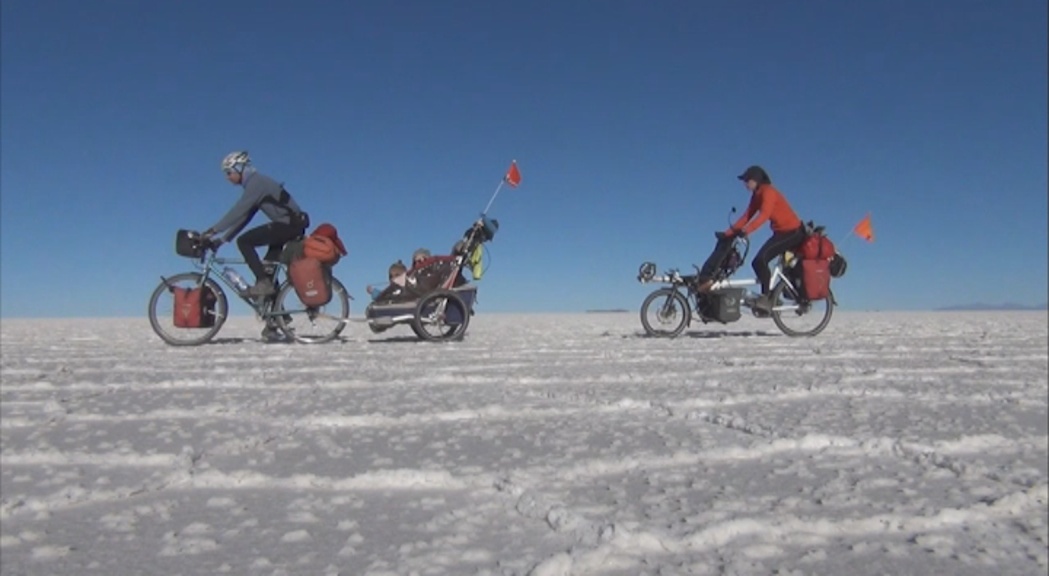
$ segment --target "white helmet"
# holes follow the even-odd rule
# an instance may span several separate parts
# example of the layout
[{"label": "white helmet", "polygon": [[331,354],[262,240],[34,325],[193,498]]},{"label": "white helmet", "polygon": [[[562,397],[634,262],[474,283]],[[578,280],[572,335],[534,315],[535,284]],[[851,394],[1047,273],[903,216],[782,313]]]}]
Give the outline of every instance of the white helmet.
[{"label": "white helmet", "polygon": [[234,151],[225,156],[222,162],[222,171],[227,172],[233,170],[238,172],[242,172],[243,168],[251,162],[247,151]]}]

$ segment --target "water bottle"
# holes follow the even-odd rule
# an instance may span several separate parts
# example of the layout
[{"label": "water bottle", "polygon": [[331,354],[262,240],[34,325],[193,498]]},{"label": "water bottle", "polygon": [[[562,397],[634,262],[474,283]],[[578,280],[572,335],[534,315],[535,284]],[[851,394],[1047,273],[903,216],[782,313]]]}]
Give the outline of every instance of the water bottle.
[{"label": "water bottle", "polygon": [[242,277],[233,269],[227,266],[224,269],[222,273],[224,277],[240,291],[243,292],[247,290],[248,286]]}]

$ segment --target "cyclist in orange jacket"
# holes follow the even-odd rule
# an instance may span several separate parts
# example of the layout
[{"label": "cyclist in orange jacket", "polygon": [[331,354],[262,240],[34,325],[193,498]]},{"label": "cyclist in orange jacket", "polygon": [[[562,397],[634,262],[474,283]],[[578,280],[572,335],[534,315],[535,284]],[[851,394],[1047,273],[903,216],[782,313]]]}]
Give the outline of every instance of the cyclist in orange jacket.
[{"label": "cyclist in orange jacket", "polygon": [[768,220],[773,234],[758,250],[752,262],[752,266],[761,286],[761,296],[751,305],[756,309],[768,312],[773,306],[769,298],[771,275],[769,264],[773,259],[798,246],[805,240],[805,232],[803,224],[781,192],[774,187],[768,174],[762,167],[754,165],[747,168],[738,178],[752,194],[748,207],[742,215],[723,235],[728,238],[740,235],[748,235],[759,229]]}]

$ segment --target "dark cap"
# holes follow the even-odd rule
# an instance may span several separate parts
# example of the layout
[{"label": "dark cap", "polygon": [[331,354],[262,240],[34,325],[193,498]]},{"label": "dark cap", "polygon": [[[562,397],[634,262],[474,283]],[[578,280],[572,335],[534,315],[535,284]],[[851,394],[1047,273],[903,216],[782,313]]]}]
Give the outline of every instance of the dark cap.
[{"label": "dark cap", "polygon": [[745,170],[742,174],[738,176],[738,179],[742,181],[753,180],[760,184],[769,184],[771,181],[766,171],[761,167],[756,165],[752,165]]}]

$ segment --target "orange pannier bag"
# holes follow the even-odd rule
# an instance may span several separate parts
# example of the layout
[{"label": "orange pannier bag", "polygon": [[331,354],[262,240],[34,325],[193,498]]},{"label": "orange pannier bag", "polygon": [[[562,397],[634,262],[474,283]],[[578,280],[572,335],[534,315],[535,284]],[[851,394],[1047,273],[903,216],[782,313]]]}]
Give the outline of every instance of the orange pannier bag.
[{"label": "orange pannier bag", "polygon": [[334,265],[340,259],[340,255],[333,241],[325,236],[312,235],[304,239],[302,247],[302,255],[306,258],[313,258],[323,264]]}]

